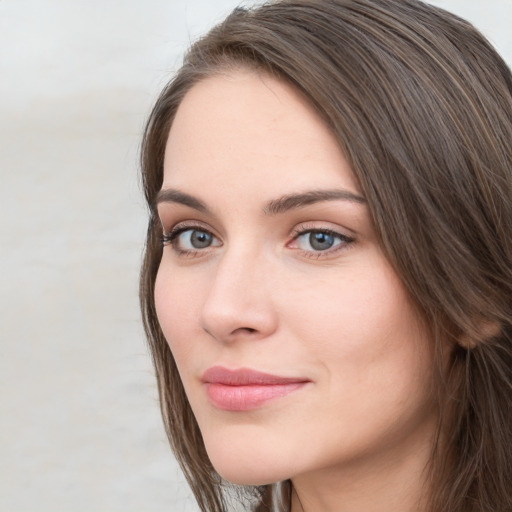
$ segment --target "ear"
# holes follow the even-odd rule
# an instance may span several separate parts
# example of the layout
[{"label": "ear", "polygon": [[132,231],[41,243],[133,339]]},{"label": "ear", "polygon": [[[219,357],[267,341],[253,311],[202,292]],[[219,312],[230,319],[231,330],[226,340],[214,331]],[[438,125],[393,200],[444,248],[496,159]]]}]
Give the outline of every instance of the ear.
[{"label": "ear", "polygon": [[469,349],[474,349],[478,345],[487,341],[497,336],[501,333],[501,326],[498,322],[483,320],[481,320],[476,326],[475,332],[466,332],[461,335],[458,340],[459,344],[464,348]]}]

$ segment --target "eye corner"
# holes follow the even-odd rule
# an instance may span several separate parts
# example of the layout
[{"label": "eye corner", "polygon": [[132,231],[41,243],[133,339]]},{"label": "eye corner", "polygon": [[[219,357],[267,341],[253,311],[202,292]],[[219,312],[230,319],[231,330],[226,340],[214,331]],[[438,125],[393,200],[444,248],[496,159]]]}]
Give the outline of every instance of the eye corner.
[{"label": "eye corner", "polygon": [[326,258],[335,255],[340,251],[347,250],[355,241],[355,237],[326,226],[312,225],[302,225],[293,230],[291,239],[285,246],[290,249],[300,251],[301,255],[314,259]]},{"label": "eye corner", "polygon": [[163,246],[171,246],[172,250],[179,256],[189,256],[197,257],[205,255],[213,248],[222,246],[222,242],[216,234],[211,229],[204,226],[196,221],[192,222],[182,222],[175,225],[167,232],[163,231],[162,240]]}]

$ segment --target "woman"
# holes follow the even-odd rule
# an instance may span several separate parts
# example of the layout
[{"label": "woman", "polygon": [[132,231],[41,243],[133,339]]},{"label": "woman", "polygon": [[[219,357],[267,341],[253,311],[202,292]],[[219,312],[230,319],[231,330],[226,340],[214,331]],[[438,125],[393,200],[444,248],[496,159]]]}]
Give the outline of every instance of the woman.
[{"label": "woman", "polygon": [[512,79],[509,69],[482,36],[464,20],[415,0],[283,0],[251,10],[238,9],[190,49],[182,68],[160,96],[149,119],[142,148],[142,176],[150,213],[146,252],[141,277],[142,312],[156,370],[163,416],[169,440],[203,511],[223,511],[232,489],[247,492],[247,509],[301,511],[512,511]]}]

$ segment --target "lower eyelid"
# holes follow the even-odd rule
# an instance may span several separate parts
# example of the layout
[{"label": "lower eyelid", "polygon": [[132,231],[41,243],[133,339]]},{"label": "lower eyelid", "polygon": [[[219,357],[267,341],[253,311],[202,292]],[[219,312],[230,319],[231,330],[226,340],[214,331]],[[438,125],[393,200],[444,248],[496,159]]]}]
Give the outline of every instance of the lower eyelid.
[{"label": "lower eyelid", "polygon": [[[331,228],[323,228],[319,226],[303,226],[294,230],[291,235],[291,239],[285,246],[301,252],[307,257],[316,259],[329,256],[339,251],[346,249],[355,242],[354,237]],[[181,256],[199,256],[206,254],[211,248],[215,248],[223,245],[219,237],[215,235],[212,230],[198,223],[179,223],[170,228],[169,232],[163,228],[162,241],[162,246],[171,245],[174,251]],[[334,245],[324,250],[306,249],[293,245],[298,243],[298,239],[313,232],[329,234],[336,238]],[[180,235],[189,230],[194,232],[194,230],[209,233],[213,238],[212,245],[202,248],[191,248],[183,249],[179,247],[179,239]]]},{"label": "lower eyelid", "polygon": [[[169,233],[163,236],[163,245],[170,245],[175,252],[180,256],[192,257],[196,256],[200,256],[208,252],[212,248],[218,247],[222,245],[222,243],[218,237],[210,230],[199,225],[178,225],[173,227]],[[179,239],[181,235],[189,231],[197,231],[207,233],[212,236],[212,241],[211,245],[201,248],[181,248]]]},{"label": "lower eyelid", "polygon": [[[294,234],[293,239],[286,245],[291,248],[302,252],[307,257],[315,258],[316,259],[329,256],[346,249],[355,241],[354,237],[349,236],[331,229],[323,229],[316,227],[313,228],[301,230]],[[331,235],[337,239],[337,242],[331,247],[324,250],[306,249],[299,247],[293,247],[292,244],[297,243],[301,237],[313,233],[311,232],[325,233]]]}]

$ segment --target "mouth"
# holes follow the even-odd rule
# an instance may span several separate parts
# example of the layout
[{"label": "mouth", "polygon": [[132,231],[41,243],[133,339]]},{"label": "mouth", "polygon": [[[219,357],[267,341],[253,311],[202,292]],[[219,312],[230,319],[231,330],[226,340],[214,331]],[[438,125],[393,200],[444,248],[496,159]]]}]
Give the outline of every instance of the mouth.
[{"label": "mouth", "polygon": [[231,370],[218,366],[209,369],[203,374],[202,381],[205,385],[208,397],[211,402],[216,408],[228,411],[248,411],[259,408],[269,401],[284,397],[306,385],[311,380],[299,377],[283,377],[244,368],[236,370]]}]

